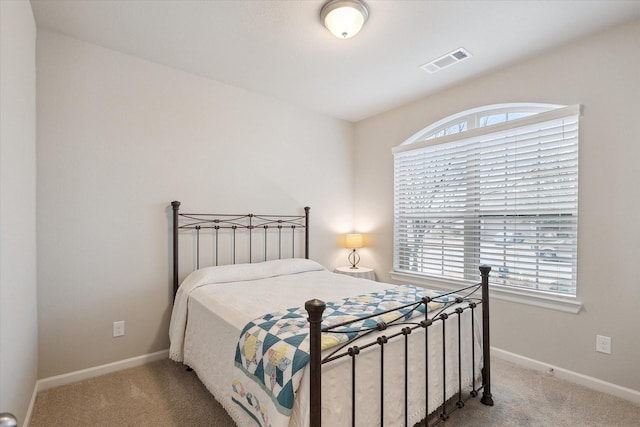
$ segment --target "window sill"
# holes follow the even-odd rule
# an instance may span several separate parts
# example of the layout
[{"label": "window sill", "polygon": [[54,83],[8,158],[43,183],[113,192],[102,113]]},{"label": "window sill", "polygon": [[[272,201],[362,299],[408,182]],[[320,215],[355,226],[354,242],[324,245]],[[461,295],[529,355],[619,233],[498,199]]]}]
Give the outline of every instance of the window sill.
[{"label": "window sill", "polygon": [[[490,294],[491,298],[540,307],[572,314],[579,314],[583,304],[572,297],[564,297],[559,295],[549,294],[521,289],[514,289],[499,285],[491,285],[491,276],[490,279]],[[448,281],[393,271],[390,274],[392,279],[418,285],[427,286],[442,290],[450,291],[458,289],[469,284],[464,282]]]}]

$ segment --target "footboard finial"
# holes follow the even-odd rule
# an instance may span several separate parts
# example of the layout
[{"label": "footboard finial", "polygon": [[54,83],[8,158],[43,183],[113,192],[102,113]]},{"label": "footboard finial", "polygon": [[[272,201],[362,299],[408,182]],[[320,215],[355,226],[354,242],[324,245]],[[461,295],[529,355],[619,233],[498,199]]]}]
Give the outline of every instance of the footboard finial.
[{"label": "footboard finial", "polygon": [[317,299],[306,301],[305,308],[309,315],[308,319],[310,324],[310,406],[310,427],[321,427],[321,329],[322,315],[326,307],[325,302]]}]

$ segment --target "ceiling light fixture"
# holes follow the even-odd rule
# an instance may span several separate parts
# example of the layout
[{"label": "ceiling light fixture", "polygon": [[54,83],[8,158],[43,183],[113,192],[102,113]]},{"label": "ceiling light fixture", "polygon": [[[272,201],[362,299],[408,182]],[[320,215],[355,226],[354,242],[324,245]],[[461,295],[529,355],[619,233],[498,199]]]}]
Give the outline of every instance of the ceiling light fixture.
[{"label": "ceiling light fixture", "polygon": [[369,11],[366,5],[360,0],[330,0],[321,8],[321,19],[326,28],[337,37],[346,39],[355,36],[360,30],[369,17]]}]

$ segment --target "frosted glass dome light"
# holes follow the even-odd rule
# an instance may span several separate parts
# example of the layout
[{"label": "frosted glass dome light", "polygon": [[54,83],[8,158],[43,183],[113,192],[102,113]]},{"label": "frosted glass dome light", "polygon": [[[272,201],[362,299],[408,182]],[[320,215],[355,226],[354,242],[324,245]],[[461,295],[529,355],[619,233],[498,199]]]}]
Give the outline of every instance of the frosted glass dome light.
[{"label": "frosted glass dome light", "polygon": [[346,39],[352,37],[358,33],[368,18],[369,12],[367,7],[361,0],[331,0],[322,7],[321,14],[321,19],[327,29],[337,37]]}]

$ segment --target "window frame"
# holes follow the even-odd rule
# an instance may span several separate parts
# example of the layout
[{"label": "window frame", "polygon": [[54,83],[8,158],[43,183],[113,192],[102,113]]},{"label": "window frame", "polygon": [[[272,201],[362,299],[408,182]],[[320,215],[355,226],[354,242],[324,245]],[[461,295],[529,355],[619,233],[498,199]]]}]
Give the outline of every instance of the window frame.
[{"label": "window frame", "polygon": [[[468,110],[449,116],[426,127],[393,149],[394,155],[406,151],[416,151],[422,148],[498,133],[508,129],[514,129],[544,121],[547,116],[572,115],[580,116],[581,109],[580,105],[568,106],[553,104],[514,103],[491,105]],[[575,276],[575,294],[556,293],[493,283],[492,292],[497,298],[522,303],[544,307],[571,313],[578,313],[583,305],[578,301],[577,270]],[[399,253],[397,245],[397,220],[395,212],[397,200],[396,186],[394,183],[394,243],[393,254],[394,258],[393,269],[390,273],[393,280],[407,281],[422,285],[434,286],[450,290],[469,282],[468,280],[431,276],[424,273],[413,274],[405,270],[396,270]],[[478,127],[478,123],[481,118],[506,113],[525,114],[525,116],[491,125]],[[449,133],[443,131],[453,126],[458,126],[465,123],[466,131]],[[394,163],[394,180],[398,174],[397,167]],[[574,245],[574,250],[577,257],[577,240]],[[578,264],[576,259],[574,266]]]}]

